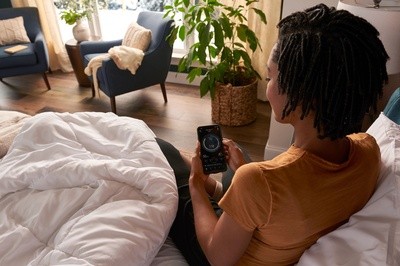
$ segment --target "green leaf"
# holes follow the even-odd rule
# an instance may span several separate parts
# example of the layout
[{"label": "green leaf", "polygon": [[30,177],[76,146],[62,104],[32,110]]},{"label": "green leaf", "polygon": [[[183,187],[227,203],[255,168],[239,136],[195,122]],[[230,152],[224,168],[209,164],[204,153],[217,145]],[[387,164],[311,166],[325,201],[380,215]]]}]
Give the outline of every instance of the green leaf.
[{"label": "green leaf", "polygon": [[234,50],[233,53],[233,58],[234,62],[239,62],[242,57],[242,52],[244,51],[240,50]]},{"label": "green leaf", "polygon": [[200,96],[202,97],[206,95],[210,90],[210,81],[208,77],[207,76],[203,78],[200,83]]},{"label": "green leaf", "polygon": [[259,45],[258,39],[254,32],[248,28],[247,27],[246,33],[247,41],[249,45],[249,48],[254,52],[256,50]]},{"label": "green leaf", "polygon": [[221,50],[224,45],[225,45],[224,41],[224,37],[223,33],[222,28],[218,21],[212,21],[212,23],[214,30],[214,42],[218,50]]},{"label": "green leaf", "polygon": [[252,8],[252,9],[259,17],[264,24],[267,24],[267,21],[265,13],[261,10],[256,8]]},{"label": "green leaf", "polygon": [[187,69],[186,64],[187,60],[186,57],[182,57],[179,61],[178,67],[178,71],[181,72],[185,72]]},{"label": "green leaf", "polygon": [[237,50],[240,56],[243,60],[247,67],[251,66],[251,59],[247,52],[246,52],[242,50]]},{"label": "green leaf", "polygon": [[191,0],[183,0],[183,3],[185,7],[187,7],[191,4]]},{"label": "green leaf", "polygon": [[198,49],[195,47],[199,45],[195,44],[189,49],[189,51],[186,57],[185,66],[185,70],[187,70],[191,67],[193,62],[197,57],[196,53],[196,49]]},{"label": "green leaf", "polygon": [[232,51],[229,47],[224,47],[221,53],[221,62],[231,62],[233,58]]},{"label": "green leaf", "polygon": [[218,20],[225,34],[225,38],[229,38],[228,39],[232,38],[233,34],[233,28],[232,28],[230,23],[229,18],[224,15],[222,15],[222,17]]},{"label": "green leaf", "polygon": [[185,40],[186,34],[186,28],[182,26],[180,27],[179,28],[179,38],[183,41]]},{"label": "green leaf", "polygon": [[244,42],[235,42],[234,44],[235,48],[240,48],[245,49],[245,47],[243,43]]},{"label": "green leaf", "polygon": [[230,69],[231,63],[230,63],[223,61],[212,70],[212,74],[215,81],[219,81],[220,82],[225,83],[226,80],[225,79],[226,74],[230,72]]},{"label": "green leaf", "polygon": [[175,41],[177,37],[178,28],[176,27],[174,27],[171,32],[167,37],[167,39],[170,45],[174,45],[173,44]]},{"label": "green leaf", "polygon": [[194,68],[188,73],[187,78],[190,83],[193,82],[196,77],[201,76],[202,70],[201,68]]},{"label": "green leaf", "polygon": [[237,34],[240,40],[244,42],[248,41],[247,40],[247,35],[246,35],[248,31],[247,32],[248,28],[246,25],[242,24],[241,24],[235,29],[237,30]]}]

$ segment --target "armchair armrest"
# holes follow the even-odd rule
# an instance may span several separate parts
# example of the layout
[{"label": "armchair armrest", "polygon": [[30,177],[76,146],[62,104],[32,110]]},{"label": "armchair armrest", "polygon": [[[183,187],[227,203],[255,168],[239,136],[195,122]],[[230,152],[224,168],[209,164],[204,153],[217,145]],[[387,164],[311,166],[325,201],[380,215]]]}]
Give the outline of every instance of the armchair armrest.
[{"label": "armchair armrest", "polygon": [[107,53],[109,49],[115,46],[118,46],[122,44],[122,39],[118,40],[106,41],[84,41],[80,43],[80,49],[82,57],[87,54],[102,53]]},{"label": "armchair armrest", "polygon": [[35,37],[34,41],[34,49],[37,55],[38,55],[38,59],[41,64],[44,64],[46,69],[48,68],[49,57],[48,52],[47,45],[46,45],[44,37],[42,33],[38,33]]}]

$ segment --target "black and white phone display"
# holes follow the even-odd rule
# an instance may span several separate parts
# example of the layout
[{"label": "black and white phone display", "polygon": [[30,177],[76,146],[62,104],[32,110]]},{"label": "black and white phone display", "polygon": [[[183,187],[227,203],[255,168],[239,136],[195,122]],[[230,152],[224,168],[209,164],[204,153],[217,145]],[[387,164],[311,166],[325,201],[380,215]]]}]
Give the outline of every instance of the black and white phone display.
[{"label": "black and white phone display", "polygon": [[200,143],[200,147],[201,157],[203,168],[203,172],[206,174],[216,173],[226,171],[227,169],[224,150],[222,140],[221,128],[217,125],[208,125],[206,126],[201,126],[197,128],[198,139]]}]

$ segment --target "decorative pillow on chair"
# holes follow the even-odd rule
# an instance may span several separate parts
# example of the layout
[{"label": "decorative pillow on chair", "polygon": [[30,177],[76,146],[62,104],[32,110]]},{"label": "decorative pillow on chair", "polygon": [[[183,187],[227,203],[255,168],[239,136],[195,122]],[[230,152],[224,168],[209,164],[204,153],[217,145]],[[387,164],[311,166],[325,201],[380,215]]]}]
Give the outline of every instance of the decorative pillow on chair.
[{"label": "decorative pillow on chair", "polygon": [[139,49],[145,52],[148,48],[151,40],[151,31],[141,26],[135,22],[134,22],[132,23],[131,23],[122,41],[122,45],[130,47]]},{"label": "decorative pillow on chair", "polygon": [[30,39],[28,38],[27,33],[24,26],[23,18],[24,17],[21,16],[13,18],[12,19],[0,20],[0,45],[7,45],[21,43],[29,43]]}]

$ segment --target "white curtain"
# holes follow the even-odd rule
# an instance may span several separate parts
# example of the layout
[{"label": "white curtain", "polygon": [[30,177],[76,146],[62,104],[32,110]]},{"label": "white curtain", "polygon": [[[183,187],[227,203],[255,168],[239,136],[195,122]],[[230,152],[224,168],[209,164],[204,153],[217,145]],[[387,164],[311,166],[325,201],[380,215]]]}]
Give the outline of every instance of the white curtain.
[{"label": "white curtain", "polygon": [[49,51],[50,69],[53,70],[58,70],[60,69],[64,72],[72,72],[72,67],[68,55],[66,51],[65,46],[62,40],[58,23],[56,10],[52,0],[12,0],[13,7],[26,7],[28,6],[37,7],[40,15],[40,20],[44,36],[46,40],[47,46]]},{"label": "white curtain", "polygon": [[267,25],[260,23],[258,16],[250,14],[248,20],[249,27],[251,27],[256,33],[260,41],[262,51],[258,50],[253,54],[252,59],[253,65],[259,73],[261,75],[261,79],[258,83],[258,99],[266,101],[266,97],[265,92],[267,84],[265,80],[267,71],[266,68],[269,55],[277,39],[278,34],[278,30],[276,26],[279,21],[281,16],[281,12],[282,0],[261,0],[254,6],[262,10],[263,10],[266,15],[267,21]]},{"label": "white curtain", "polygon": [[99,14],[98,1],[96,0],[97,1],[92,1],[92,4],[93,12],[88,22],[91,34],[90,36],[91,40],[101,40],[102,38],[101,28],[100,23]]}]

